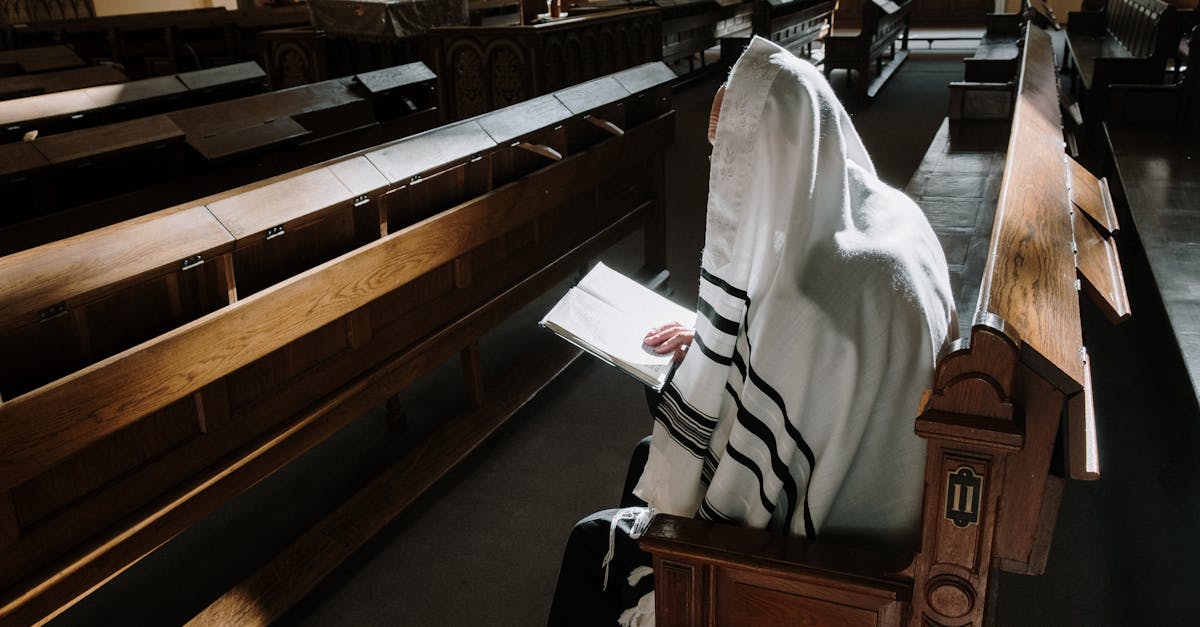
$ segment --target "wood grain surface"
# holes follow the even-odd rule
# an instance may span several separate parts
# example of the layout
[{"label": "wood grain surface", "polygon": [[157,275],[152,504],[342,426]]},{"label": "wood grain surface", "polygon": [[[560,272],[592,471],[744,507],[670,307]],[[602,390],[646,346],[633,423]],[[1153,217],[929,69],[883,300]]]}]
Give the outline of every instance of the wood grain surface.
[{"label": "wood grain surface", "polygon": [[1078,299],[1075,287],[1075,264],[1071,250],[1072,224],[1054,58],[1049,35],[1040,29],[1029,29],[1005,172],[980,293],[979,311],[996,314],[1015,328],[1031,351],[1032,366],[1068,394],[1081,390],[1083,382],[1082,347]]}]

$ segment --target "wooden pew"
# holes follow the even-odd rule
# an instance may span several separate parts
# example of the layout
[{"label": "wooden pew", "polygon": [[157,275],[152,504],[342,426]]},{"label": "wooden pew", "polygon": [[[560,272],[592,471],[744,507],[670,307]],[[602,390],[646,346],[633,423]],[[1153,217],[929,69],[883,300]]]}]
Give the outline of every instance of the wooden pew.
[{"label": "wooden pew", "polygon": [[266,7],[248,10],[228,11],[220,7],[72,19],[49,20],[26,24],[0,25],[0,49],[16,49],[67,43],[88,62],[107,62],[120,65],[131,77],[138,78],[167,74],[259,58],[254,38],[257,33],[267,29],[308,24],[308,11],[302,4],[289,7]]},{"label": "wooden pew", "polygon": [[1200,278],[1200,257],[1195,248],[1200,239],[1196,219],[1200,212],[1200,162],[1196,152],[1200,131],[1200,26],[1191,31],[1187,70],[1181,82],[1171,86],[1113,85],[1107,119],[1102,126],[1107,152],[1106,170],[1115,180],[1113,193],[1122,219],[1132,237],[1123,240],[1131,254],[1140,281],[1133,283],[1135,293],[1156,312],[1160,312],[1165,324],[1156,325],[1165,330],[1161,376],[1164,390],[1176,390],[1177,410],[1191,422],[1200,414],[1200,304],[1195,297],[1195,286]]},{"label": "wooden pew", "polygon": [[645,234],[647,268],[652,274],[665,266],[663,152],[673,133],[669,68],[654,62],[501,110],[90,233],[0,258],[0,371],[0,625],[23,625],[46,619],[437,365],[461,353],[474,411],[452,420],[381,477],[386,499],[371,485],[279,558],[301,550],[310,568],[267,568],[209,609],[236,625],[245,610],[270,622],[400,510],[477,446],[577,352],[534,352],[498,389],[487,386],[480,370],[478,337],[605,249],[640,228]]},{"label": "wooden pew", "polygon": [[1173,55],[1180,36],[1174,8],[1160,0],[1107,0],[1100,11],[1069,12],[1067,27],[1067,44],[1063,60],[1065,70],[1070,72],[1073,96],[1081,103],[1084,117],[1094,124],[1103,119],[1108,85],[1120,83],[1162,84],[1164,80],[1167,59]]},{"label": "wooden pew", "polygon": [[1023,24],[1026,18],[1023,13],[988,13],[986,17],[984,34],[972,57],[964,59],[964,82],[988,82],[1007,83],[1015,78],[1019,63],[1020,52],[1017,44],[1021,40]]},{"label": "wooden pew", "polygon": [[[1063,155],[1054,59],[1049,36],[1037,27],[1028,30],[1012,122],[960,120],[944,124],[908,189],[926,211],[945,248],[965,335],[938,359],[933,384],[916,410],[915,430],[928,443],[921,539],[916,557],[888,555],[806,539],[676,517],[656,516],[640,544],[654,555],[656,624],[662,626],[792,624],[867,625],[985,625],[991,619],[997,571],[1038,574],[1044,569],[1064,481],[1051,468],[1061,416],[1067,415],[1067,469],[1073,479],[1095,479],[1099,471],[1091,406],[1089,367],[1081,333],[1076,278],[1113,289],[1111,241],[1072,201],[1089,205],[1101,183],[1076,174]],[[1095,274],[1090,262],[1100,259],[1106,272]],[[1114,303],[1099,299],[1107,312]]]},{"label": "wooden pew", "polygon": [[[0,142],[17,141],[30,131],[36,131],[42,136],[169,111],[215,100],[262,92],[265,88],[265,74],[255,61],[222,68],[214,68],[179,74],[23,97],[0,102]],[[113,72],[108,66],[94,66]]]},{"label": "wooden pew", "polygon": [[[434,85],[437,79],[423,64],[415,63],[280,91],[272,92],[40,138],[22,143],[40,154],[50,167],[42,168],[42,160],[28,160],[24,168],[15,160],[0,176],[0,191],[21,208],[11,216],[0,216],[0,256],[305,166],[433,127],[439,122]],[[204,80],[191,82],[203,98]]]},{"label": "wooden pew", "polygon": [[[812,57],[812,43],[823,40],[829,35],[832,25],[833,13],[837,3],[831,0],[760,0],[754,3],[752,22],[752,34],[768,39],[802,56]],[[749,43],[749,38],[725,36],[721,40],[723,60],[731,64]]]},{"label": "wooden pew", "polygon": [[8,100],[30,96],[80,89],[101,85],[123,83],[129,79],[121,70],[110,65],[94,65],[56,71],[5,77],[0,79],[0,100]]},{"label": "wooden pew", "polygon": [[86,64],[69,46],[59,45],[0,51],[0,76],[8,76],[20,74],[30,74],[68,69],[80,67]]},{"label": "wooden pew", "polygon": [[[886,82],[908,57],[908,38],[912,1],[864,0],[862,7],[862,27],[856,35],[832,35],[825,40],[824,70],[827,77],[836,69],[846,69],[849,78],[851,71],[858,76],[854,81],[856,93],[860,99],[873,98]],[[900,42],[900,50],[896,49],[896,42]]]},{"label": "wooden pew", "polygon": [[[708,68],[703,52],[719,44],[723,46],[722,58],[726,56],[725,48],[729,45],[720,43],[726,38],[745,38],[752,29],[754,2],[717,2],[710,0],[660,0],[655,3],[662,11],[662,48],[663,60],[677,69],[679,74],[690,74]],[[682,69],[683,63],[687,63],[687,72]]]}]

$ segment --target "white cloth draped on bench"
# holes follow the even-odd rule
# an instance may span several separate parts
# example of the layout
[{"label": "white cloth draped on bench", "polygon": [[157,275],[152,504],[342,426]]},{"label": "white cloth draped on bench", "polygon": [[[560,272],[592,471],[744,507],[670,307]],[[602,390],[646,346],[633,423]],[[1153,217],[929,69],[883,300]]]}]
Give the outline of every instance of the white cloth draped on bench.
[{"label": "white cloth draped on bench", "polygon": [[657,407],[649,462],[635,493],[660,512],[699,517],[812,537],[846,538],[883,548],[912,547],[919,526],[925,448],[912,427],[922,392],[931,384],[935,357],[957,327],[945,256],[923,213],[910,199],[880,181],[849,117],[819,71],[771,42],[756,37],[731,71],[714,144],[695,340]]}]

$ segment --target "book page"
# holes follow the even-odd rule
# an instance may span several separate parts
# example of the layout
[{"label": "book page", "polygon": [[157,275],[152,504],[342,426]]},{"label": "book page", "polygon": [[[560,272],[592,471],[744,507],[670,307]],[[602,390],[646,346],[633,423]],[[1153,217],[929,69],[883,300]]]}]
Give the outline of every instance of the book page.
[{"label": "book page", "polygon": [[602,263],[598,263],[580,282],[577,287],[622,312],[630,318],[636,318],[633,323],[644,325],[642,336],[652,328],[671,322],[678,322],[686,326],[695,327],[695,312],[672,302],[661,295],[633,280],[609,268]]},{"label": "book page", "polygon": [[[545,317],[544,323],[593,347],[612,360],[632,366],[645,366],[670,365],[670,355],[658,355],[642,343],[647,329],[641,323],[587,292],[573,287],[567,294]],[[648,368],[638,368],[644,370],[653,371]]]}]

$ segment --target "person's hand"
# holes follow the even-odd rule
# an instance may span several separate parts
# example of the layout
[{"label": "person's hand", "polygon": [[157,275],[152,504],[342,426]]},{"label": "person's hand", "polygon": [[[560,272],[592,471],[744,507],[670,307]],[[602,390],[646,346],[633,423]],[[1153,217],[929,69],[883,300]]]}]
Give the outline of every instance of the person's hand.
[{"label": "person's hand", "polygon": [[707,137],[710,144],[714,143],[716,135],[718,120],[726,88],[724,84],[719,87],[715,95],[710,112]]},{"label": "person's hand", "polygon": [[659,354],[673,353],[673,360],[679,362],[686,356],[686,352],[694,337],[694,329],[683,325],[677,322],[673,322],[653,329],[644,337],[644,343]]}]

